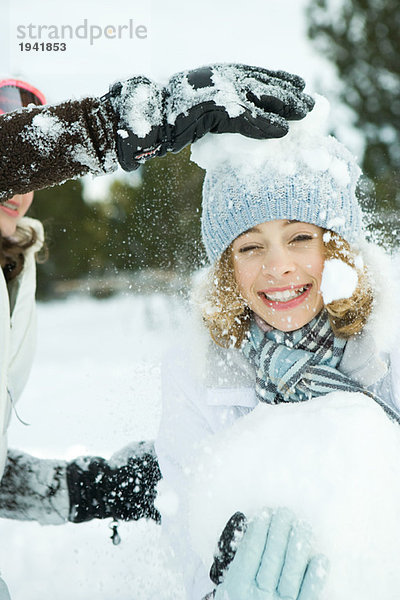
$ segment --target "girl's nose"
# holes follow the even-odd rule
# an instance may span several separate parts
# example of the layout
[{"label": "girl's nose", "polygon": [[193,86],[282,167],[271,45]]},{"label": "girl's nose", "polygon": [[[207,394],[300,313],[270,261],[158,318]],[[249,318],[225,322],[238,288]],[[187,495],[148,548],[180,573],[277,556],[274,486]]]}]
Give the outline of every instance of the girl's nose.
[{"label": "girl's nose", "polygon": [[277,251],[270,251],[265,259],[262,266],[262,270],[264,275],[270,275],[274,277],[281,276],[287,274],[293,273],[295,271],[296,267],[292,258],[289,253],[282,250]]}]

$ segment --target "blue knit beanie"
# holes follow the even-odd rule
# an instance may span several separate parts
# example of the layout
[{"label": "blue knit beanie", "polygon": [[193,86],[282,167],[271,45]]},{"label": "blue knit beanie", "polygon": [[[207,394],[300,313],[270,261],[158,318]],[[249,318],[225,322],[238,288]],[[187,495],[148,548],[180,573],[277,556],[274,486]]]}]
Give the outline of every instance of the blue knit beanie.
[{"label": "blue knit beanie", "polygon": [[[361,172],[353,155],[333,137],[322,134],[310,118],[311,114],[302,121],[293,123],[288,134],[279,140],[250,140],[236,134],[217,136],[211,136],[213,152],[204,145],[194,156],[195,161],[207,170],[203,189],[202,237],[210,262],[217,260],[234,239],[252,227],[264,222],[279,219],[297,220],[335,231],[351,244],[357,242],[364,234],[362,212],[357,200],[355,190]],[[217,149],[215,138],[226,138],[217,142]]]}]

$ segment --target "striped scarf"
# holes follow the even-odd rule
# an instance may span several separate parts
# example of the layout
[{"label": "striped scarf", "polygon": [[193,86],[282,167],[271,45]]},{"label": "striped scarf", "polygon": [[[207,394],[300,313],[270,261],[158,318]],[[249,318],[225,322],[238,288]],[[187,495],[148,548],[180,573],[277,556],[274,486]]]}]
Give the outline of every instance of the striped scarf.
[{"label": "striped scarf", "polygon": [[382,399],[360,385],[338,370],[346,344],[346,340],[336,337],[331,328],[327,312],[323,310],[318,316],[300,329],[290,332],[284,332],[273,329],[263,332],[253,319],[250,329],[249,338],[242,347],[242,351],[246,357],[256,368],[256,394],[259,401],[271,404],[302,401],[334,391],[359,392],[369,395],[384,409],[391,418],[399,422],[399,417]]}]

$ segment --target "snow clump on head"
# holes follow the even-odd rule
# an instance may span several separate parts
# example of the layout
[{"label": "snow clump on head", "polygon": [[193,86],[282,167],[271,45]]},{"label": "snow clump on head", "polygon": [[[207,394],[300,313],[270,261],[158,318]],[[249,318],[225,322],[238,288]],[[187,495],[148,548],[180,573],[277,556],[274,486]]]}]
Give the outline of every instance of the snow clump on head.
[{"label": "snow clump on head", "polygon": [[278,219],[298,220],[333,230],[350,243],[354,243],[364,237],[362,212],[356,197],[356,186],[361,172],[353,155],[333,137],[326,134],[325,130],[329,104],[325,98],[317,95],[315,108],[301,121],[291,121],[288,135],[279,139],[253,140],[237,134],[208,135],[193,145],[191,157],[206,173],[203,189],[202,237],[210,261],[215,262],[238,235],[261,223]]}]

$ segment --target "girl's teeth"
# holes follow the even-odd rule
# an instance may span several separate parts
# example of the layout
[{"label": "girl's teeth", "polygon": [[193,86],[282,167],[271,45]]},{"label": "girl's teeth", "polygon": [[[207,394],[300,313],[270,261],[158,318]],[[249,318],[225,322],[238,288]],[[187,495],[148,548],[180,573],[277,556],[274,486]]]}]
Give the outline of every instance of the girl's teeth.
[{"label": "girl's teeth", "polygon": [[265,294],[266,298],[273,301],[278,301],[285,302],[295,298],[306,291],[307,285],[301,288],[296,290],[286,290],[282,292],[274,292],[269,294]]},{"label": "girl's teeth", "polygon": [[6,202],[1,203],[6,207],[12,209],[12,210],[17,211],[17,207],[14,205],[10,204]]}]

